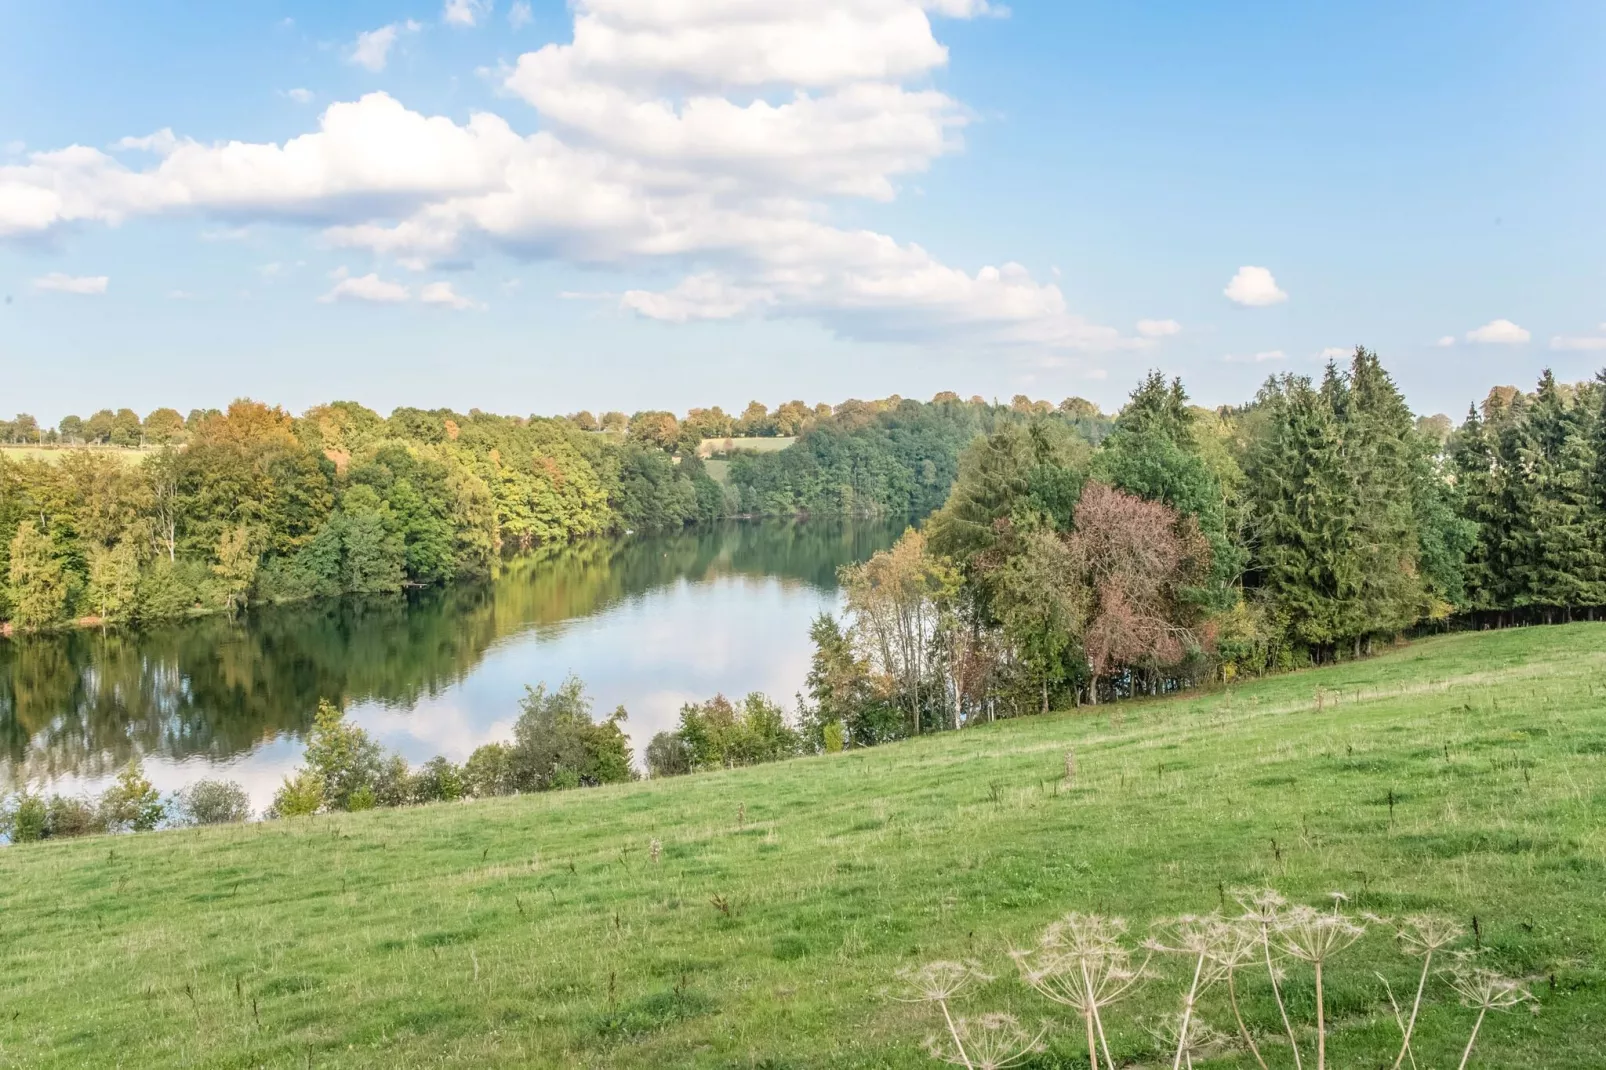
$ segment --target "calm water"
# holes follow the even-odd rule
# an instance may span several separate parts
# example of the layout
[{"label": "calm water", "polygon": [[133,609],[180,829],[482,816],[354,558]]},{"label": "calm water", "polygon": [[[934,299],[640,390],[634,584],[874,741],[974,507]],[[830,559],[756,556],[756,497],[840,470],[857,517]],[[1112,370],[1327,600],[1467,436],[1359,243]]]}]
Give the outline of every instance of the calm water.
[{"label": "calm water", "polygon": [[417,764],[439,753],[461,762],[481,743],[510,737],[525,684],[557,683],[571,671],[585,680],[600,715],[623,703],[637,755],[656,731],[673,726],[683,702],[760,689],[790,708],[807,672],[809,620],[838,606],[835,570],[893,544],[903,524],[813,521],[736,523],[670,535],[597,540],[507,560],[495,580],[390,598],[337,600],[257,610],[236,621],[210,618],[140,633],[80,633],[0,642],[0,773],[9,787],[22,781],[64,793],[95,789],[133,755],[143,756],[150,779],[165,792],[205,776],[225,776],[246,785],[259,809],[298,760],[318,699],[336,699],[382,743]]}]

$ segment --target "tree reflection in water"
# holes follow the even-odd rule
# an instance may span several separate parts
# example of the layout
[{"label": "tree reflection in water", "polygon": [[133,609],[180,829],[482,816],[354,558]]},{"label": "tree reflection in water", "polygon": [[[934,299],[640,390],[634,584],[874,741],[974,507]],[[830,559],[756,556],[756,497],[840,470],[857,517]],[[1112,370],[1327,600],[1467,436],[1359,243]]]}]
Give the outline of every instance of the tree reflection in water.
[{"label": "tree reflection in water", "polygon": [[5,784],[105,777],[136,755],[205,765],[226,763],[275,740],[300,737],[309,726],[319,698],[406,710],[468,679],[497,642],[603,614],[623,601],[680,582],[699,584],[727,577],[773,578],[785,586],[834,591],[837,566],[864,559],[895,541],[903,523],[818,521],[727,523],[669,535],[590,540],[506,558],[492,579],[388,597],[339,599],[254,609],[235,621],[216,616],[142,631],[79,631],[0,642],[0,753]]}]

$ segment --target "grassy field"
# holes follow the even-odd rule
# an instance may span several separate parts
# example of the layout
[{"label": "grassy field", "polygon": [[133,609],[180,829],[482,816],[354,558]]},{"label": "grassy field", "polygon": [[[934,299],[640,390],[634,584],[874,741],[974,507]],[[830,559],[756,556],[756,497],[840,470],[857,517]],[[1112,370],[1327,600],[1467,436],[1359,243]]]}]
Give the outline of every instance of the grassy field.
[{"label": "grassy field", "polygon": [[55,464],[71,452],[82,450],[90,450],[112,456],[129,466],[136,465],[146,457],[159,451],[155,448],[132,448],[96,446],[92,447],[80,446],[46,447],[5,445],[0,447],[0,452],[13,461],[42,460]]},{"label": "grassy field", "polygon": [[732,452],[746,452],[763,453],[776,452],[786,449],[796,442],[796,436],[784,437],[732,437],[703,439],[698,448],[698,455],[706,459],[717,454],[724,454]]},{"label": "grassy field", "polygon": [[[216,829],[51,843],[0,850],[0,1067],[512,1067],[541,1066],[847,1068],[932,1066],[918,1046],[935,1024],[929,1008],[890,1000],[894,970],[941,958],[974,958],[998,976],[963,1000],[965,1013],[1001,1008],[1054,1025],[1037,1067],[1086,1066],[1077,1023],[1018,984],[1006,954],[1070,909],[1123,914],[1137,930],[1159,915],[1215,909],[1232,887],[1272,885],[1312,906],[1341,889],[1354,909],[1392,915],[1432,908],[1474,925],[1489,965],[1529,980],[1541,1012],[1489,1016],[1472,1067],[1606,1067],[1606,624],[1432,638],[1363,663],[1291,675],[1218,692],[999,724],[870,751],[618,788]],[[1392,1064],[1398,1036],[1376,969],[1408,1002],[1416,967],[1379,931],[1328,966],[1331,1067],[1370,1068]],[[1117,1060],[1160,1066],[1158,1044],[1132,1018],[1169,1009],[1186,980],[1179,962],[1111,1016]],[[1435,980],[1414,1048],[1416,1067],[1455,1067],[1472,1019]],[[1248,1013],[1274,1067],[1292,1066],[1262,972],[1246,986]],[[1313,1008],[1310,974],[1290,968],[1288,1008],[1308,1034]],[[1217,1028],[1231,1028],[1218,993],[1202,1009]],[[1077,781],[1061,783],[1066,748],[1076,748]],[[1208,1066],[1252,1067],[1249,1056],[1230,1052]]]}]

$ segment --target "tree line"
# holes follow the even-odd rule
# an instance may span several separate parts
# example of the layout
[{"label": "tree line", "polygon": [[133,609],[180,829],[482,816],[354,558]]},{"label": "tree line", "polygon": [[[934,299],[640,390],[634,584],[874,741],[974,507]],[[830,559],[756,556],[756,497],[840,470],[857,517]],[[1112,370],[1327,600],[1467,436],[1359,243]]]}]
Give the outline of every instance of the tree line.
[{"label": "tree line", "polygon": [[[770,411],[756,401],[735,419],[715,409],[693,409],[683,421],[666,412],[522,418],[402,407],[387,418],[350,401],[318,406],[297,417],[255,401],[238,400],[225,411],[159,409],[142,420],[129,409],[66,418],[49,437],[59,442],[155,446],[133,462],[114,450],[60,449],[46,458],[0,455],[0,626],[40,632],[80,618],[145,624],[207,612],[342,593],[380,594],[488,575],[504,550],[558,545],[614,531],[670,529],[729,516],[823,514],[919,514],[940,505],[966,441],[1004,421],[1037,418],[1051,406],[1022,397],[1005,407],[945,394],[928,404],[895,398],[811,408],[793,400]],[[799,434],[798,445],[767,457],[737,455],[723,484],[712,476],[696,449],[706,438],[729,433],[757,436]],[[1089,403],[1075,400],[1079,419],[1099,419]],[[20,415],[11,427],[37,425]]]},{"label": "tree line", "polygon": [[1375,353],[1359,348],[1346,368],[1331,364],[1319,380],[1291,374],[1270,379],[1249,404],[1210,410],[1192,406],[1180,382],[1149,375],[1098,443],[1051,419],[1005,423],[966,446],[947,499],[924,526],[863,564],[842,569],[847,613],[815,621],[813,662],[798,725],[812,750],[838,733],[854,746],[1072,704],[1095,703],[1357,657],[1421,627],[1593,618],[1606,603],[1606,378],[1565,386],[1547,372],[1532,393],[1498,387],[1455,428],[1445,416],[1415,418]]}]

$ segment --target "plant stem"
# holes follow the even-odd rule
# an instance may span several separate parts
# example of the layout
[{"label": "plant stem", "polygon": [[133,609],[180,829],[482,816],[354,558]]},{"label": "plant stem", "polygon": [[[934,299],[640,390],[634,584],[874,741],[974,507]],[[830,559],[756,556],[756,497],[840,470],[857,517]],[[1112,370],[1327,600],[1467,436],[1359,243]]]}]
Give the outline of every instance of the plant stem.
[{"label": "plant stem", "polygon": [[1480,1008],[1480,1013],[1476,1021],[1457,1070],[1465,1070],[1471,1055],[1478,1033],[1487,1010],[1486,1008]]},{"label": "plant stem", "polygon": [[1393,1070],[1399,1070],[1410,1048],[1410,1040],[1418,1014],[1425,987],[1425,983],[1428,976],[1433,953],[1430,948],[1426,953],[1423,966],[1410,1017],[1403,1034],[1402,1048],[1393,1065]]},{"label": "plant stem", "polygon": [[1322,975],[1322,960],[1318,958],[1314,961],[1315,977],[1315,993],[1318,1031],[1318,1053],[1317,1070],[1325,1070],[1325,1026]]},{"label": "plant stem", "polygon": [[1277,981],[1270,953],[1268,927],[1262,923],[1262,940],[1266,963],[1275,999],[1293,1051],[1296,1070],[1303,1070],[1299,1046],[1287,1014]]},{"label": "plant stem", "polygon": [[957,1050],[967,1070],[975,1070],[964,1048],[955,1024],[951,1016],[946,1000],[939,1000],[950,1034],[954,1041]]},{"label": "plant stem", "polygon": [[1091,1008],[1084,1015],[1089,1055],[1090,1070],[1098,1070],[1098,1062],[1097,1053]]},{"label": "plant stem", "polygon": [[1241,1036],[1254,1057],[1261,1070],[1269,1070],[1242,1018],[1236,995],[1235,980],[1235,970],[1228,970],[1227,977],[1229,999]]},{"label": "plant stem", "polygon": [[1188,1032],[1194,1008],[1199,981],[1205,957],[1202,953],[1198,957],[1195,973],[1186,998],[1178,1039],[1178,1046],[1174,1058],[1172,1070],[1180,1070],[1184,1053],[1187,1049]]}]

